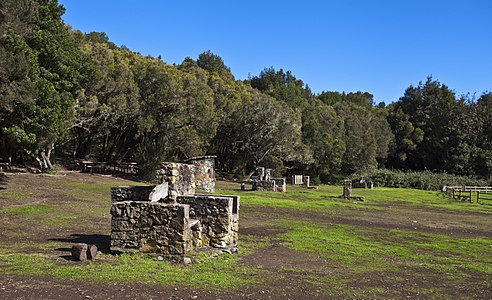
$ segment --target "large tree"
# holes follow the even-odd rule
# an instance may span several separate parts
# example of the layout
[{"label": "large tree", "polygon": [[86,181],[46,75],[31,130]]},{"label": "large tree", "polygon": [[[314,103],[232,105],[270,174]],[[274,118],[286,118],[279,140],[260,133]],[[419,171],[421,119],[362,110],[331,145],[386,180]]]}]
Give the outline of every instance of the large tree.
[{"label": "large tree", "polygon": [[240,174],[252,170],[268,158],[272,156],[284,161],[296,161],[309,162],[311,157],[309,151],[303,144],[301,138],[301,121],[298,115],[286,105],[271,97],[254,91],[250,102],[238,107],[219,128],[216,141],[220,146],[218,150],[221,162],[225,168]]},{"label": "large tree", "polygon": [[[88,82],[91,73],[88,61],[80,51],[77,45],[70,35],[67,28],[61,19],[64,9],[55,1],[28,0],[2,2],[0,55],[5,59],[2,63],[5,71],[1,74],[0,91],[4,96],[2,102],[2,120],[1,129],[3,137],[11,142],[5,152],[27,153],[36,158],[42,169],[51,169],[51,154],[56,144],[62,141],[72,121],[74,100],[74,95],[84,83]],[[12,63],[17,62],[17,67]]]},{"label": "large tree", "polygon": [[473,133],[475,125],[470,102],[463,97],[457,99],[455,93],[445,85],[428,77],[425,83],[420,82],[418,86],[411,86],[407,88],[403,97],[397,102],[390,106],[389,121],[396,136],[398,145],[392,155],[391,161],[395,167],[406,167],[410,169],[421,170],[427,169],[462,174],[471,174],[473,167],[473,159],[476,155],[477,150],[473,141]]}]

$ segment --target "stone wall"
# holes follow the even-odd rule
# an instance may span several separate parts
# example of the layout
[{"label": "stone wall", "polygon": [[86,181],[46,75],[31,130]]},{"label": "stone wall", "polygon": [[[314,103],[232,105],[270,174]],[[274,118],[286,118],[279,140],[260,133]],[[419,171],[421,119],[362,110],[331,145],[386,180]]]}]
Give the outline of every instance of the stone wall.
[{"label": "stone wall", "polygon": [[191,159],[187,161],[195,166],[195,178],[196,188],[203,190],[206,192],[215,192],[215,162],[216,156],[202,156],[200,157],[196,157]]},{"label": "stone wall", "polygon": [[291,180],[291,184],[294,185],[302,185],[303,183],[303,175],[292,175]]},{"label": "stone wall", "polygon": [[177,205],[154,202],[134,201],[114,202],[111,209],[112,220],[111,225],[111,252],[131,252],[158,253],[168,255],[183,255],[192,250],[192,231],[189,220],[189,205]]},{"label": "stone wall", "polygon": [[190,218],[198,220],[201,224],[202,236],[201,242],[203,246],[209,246],[217,248],[236,248],[238,240],[239,200],[238,196],[195,195],[193,196],[182,196],[177,199],[178,203],[190,205]]},{"label": "stone wall", "polygon": [[163,162],[159,170],[157,170],[157,179],[159,184],[164,182],[168,182],[169,186],[169,191],[176,191],[178,195],[191,195],[195,194],[196,183],[195,182],[195,166],[192,164],[179,163]]},{"label": "stone wall", "polygon": [[112,195],[111,252],[148,252],[169,255],[183,255],[191,251],[195,248],[206,247],[213,247],[223,249],[232,252],[236,250],[238,238],[239,196],[207,195],[181,195],[176,198],[177,203],[168,203],[169,199],[164,199],[158,202],[149,202],[149,195],[154,186],[144,187],[140,186],[126,187],[114,187],[110,190]]}]

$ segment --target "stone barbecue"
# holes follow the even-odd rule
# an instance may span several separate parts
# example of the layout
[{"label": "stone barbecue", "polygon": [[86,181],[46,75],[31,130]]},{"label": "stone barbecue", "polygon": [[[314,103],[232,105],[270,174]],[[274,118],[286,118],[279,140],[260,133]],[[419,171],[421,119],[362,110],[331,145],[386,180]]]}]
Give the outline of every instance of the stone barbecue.
[{"label": "stone barbecue", "polygon": [[251,177],[252,179],[252,190],[263,190],[267,191],[286,192],[286,178],[273,178],[271,174],[272,174],[272,169],[266,169],[263,167],[258,167],[256,170],[255,175]]},{"label": "stone barbecue", "polygon": [[229,252],[237,252],[239,209],[239,196],[200,194],[195,194],[196,185],[194,168],[194,164],[168,163],[163,163],[157,173],[159,185],[155,186],[130,186],[112,187],[111,192],[112,203],[111,212],[112,217],[111,230],[111,251],[115,253],[130,252],[156,253],[164,255],[183,256],[196,249],[203,248],[216,248]]}]

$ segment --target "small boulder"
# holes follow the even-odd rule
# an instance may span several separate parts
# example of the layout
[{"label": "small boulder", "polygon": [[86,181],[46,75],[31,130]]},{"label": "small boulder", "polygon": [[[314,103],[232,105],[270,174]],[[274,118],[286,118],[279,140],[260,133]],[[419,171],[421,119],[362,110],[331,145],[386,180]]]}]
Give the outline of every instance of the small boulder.
[{"label": "small boulder", "polygon": [[87,260],[87,255],[88,245],[83,243],[79,243],[81,244],[76,244],[72,246],[71,250],[71,254],[74,259],[77,260],[81,261],[83,262]]}]

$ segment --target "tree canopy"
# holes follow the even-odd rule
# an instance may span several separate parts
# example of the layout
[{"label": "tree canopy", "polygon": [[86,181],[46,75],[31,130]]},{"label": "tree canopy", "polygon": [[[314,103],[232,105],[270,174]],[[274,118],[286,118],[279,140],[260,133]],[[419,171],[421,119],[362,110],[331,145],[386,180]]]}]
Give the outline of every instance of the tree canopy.
[{"label": "tree canopy", "polygon": [[334,182],[350,174],[383,167],[405,170],[433,170],[489,178],[492,174],[492,93],[486,92],[477,99],[459,95],[444,84],[430,77],[416,86],[410,85],[400,99],[389,105],[375,104],[373,95],[367,91],[344,92],[326,91],[316,94],[289,70],[267,68],[246,80],[236,80],[222,58],[210,51],[204,51],[195,59],[188,57],[180,64],[167,64],[159,57],[143,56],[123,46],[117,47],[104,32],[83,33],[66,25],[61,19],[64,9],[56,0],[3,0],[0,6],[0,158],[12,157],[19,162],[35,161],[41,169],[52,169],[53,149],[61,157],[107,161],[133,160],[138,162],[142,176],[150,178],[158,164],[164,160],[183,160],[197,155],[217,154],[219,166],[225,171],[239,175],[249,174],[258,165],[273,167],[278,176],[300,173],[312,176],[314,182]]}]

